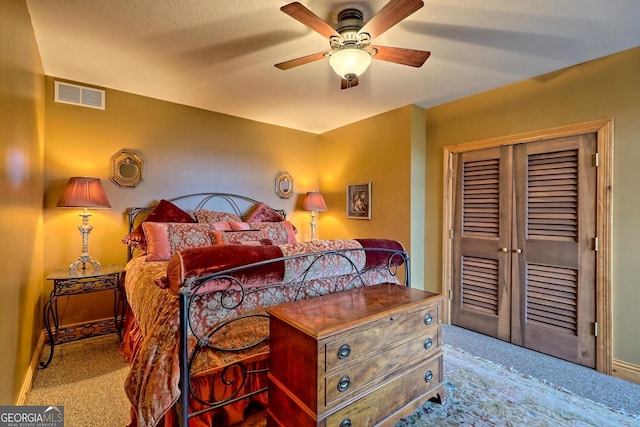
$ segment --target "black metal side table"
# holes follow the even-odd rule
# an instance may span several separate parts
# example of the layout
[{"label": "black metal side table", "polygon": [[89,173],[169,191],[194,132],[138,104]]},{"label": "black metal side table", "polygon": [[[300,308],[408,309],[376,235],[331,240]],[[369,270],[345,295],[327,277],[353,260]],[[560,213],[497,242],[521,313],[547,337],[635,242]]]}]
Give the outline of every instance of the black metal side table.
[{"label": "black metal side table", "polygon": [[[126,307],[124,295],[122,291],[121,280],[125,269],[119,265],[110,265],[95,269],[71,271],[67,269],[54,271],[48,275],[47,280],[53,280],[53,288],[43,310],[43,322],[48,335],[50,351],[47,361],[40,361],[40,367],[45,368],[49,365],[53,357],[55,345],[93,336],[116,332],[120,339]],[[114,295],[113,320],[84,323],[79,326],[61,328],[58,310],[58,299],[61,297],[105,291],[113,290]]]}]

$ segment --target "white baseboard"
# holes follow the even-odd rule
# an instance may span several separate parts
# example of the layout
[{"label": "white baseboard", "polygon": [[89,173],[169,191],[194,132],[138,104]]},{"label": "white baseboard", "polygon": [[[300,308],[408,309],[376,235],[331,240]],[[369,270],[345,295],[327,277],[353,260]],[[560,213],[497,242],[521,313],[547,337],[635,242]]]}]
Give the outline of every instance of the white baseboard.
[{"label": "white baseboard", "polygon": [[613,376],[624,380],[640,384],[640,365],[636,365],[622,361],[614,359],[612,363],[613,372]]},{"label": "white baseboard", "polygon": [[31,361],[23,382],[16,404],[18,406],[24,406],[26,402],[27,394],[31,391],[36,371],[38,370],[42,352],[45,344],[45,333],[46,332],[42,331],[39,338]]}]

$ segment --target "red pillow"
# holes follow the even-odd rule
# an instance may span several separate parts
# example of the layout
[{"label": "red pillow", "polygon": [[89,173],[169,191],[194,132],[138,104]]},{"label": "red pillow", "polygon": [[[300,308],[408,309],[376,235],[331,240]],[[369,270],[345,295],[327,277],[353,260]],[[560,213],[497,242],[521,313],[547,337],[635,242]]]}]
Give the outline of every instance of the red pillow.
[{"label": "red pillow", "polygon": [[249,216],[245,222],[279,222],[285,220],[284,216],[272,208],[265,204],[266,203],[260,202],[256,207]]},{"label": "red pillow", "polygon": [[[170,202],[162,199],[149,215],[145,218],[143,222],[164,222],[187,223],[194,223],[196,222],[189,214]],[[122,242],[127,245],[140,250],[145,251],[147,245],[143,229],[141,223],[130,233],[123,237]]]}]

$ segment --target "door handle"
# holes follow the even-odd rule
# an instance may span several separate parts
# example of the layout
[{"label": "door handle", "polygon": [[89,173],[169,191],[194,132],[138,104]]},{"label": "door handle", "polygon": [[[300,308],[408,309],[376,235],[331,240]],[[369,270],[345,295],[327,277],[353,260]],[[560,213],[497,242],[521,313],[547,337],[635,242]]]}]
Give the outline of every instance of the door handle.
[{"label": "door handle", "polygon": [[[522,249],[518,248],[516,249],[512,249],[512,252],[515,253],[519,254],[522,253]],[[504,247],[503,247],[498,250],[505,253],[509,251],[508,248]]]}]

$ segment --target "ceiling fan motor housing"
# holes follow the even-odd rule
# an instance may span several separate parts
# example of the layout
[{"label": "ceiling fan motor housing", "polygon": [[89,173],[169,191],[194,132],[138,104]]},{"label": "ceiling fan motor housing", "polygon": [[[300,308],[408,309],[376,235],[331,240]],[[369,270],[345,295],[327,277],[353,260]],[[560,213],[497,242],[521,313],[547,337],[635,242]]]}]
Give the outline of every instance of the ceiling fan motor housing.
[{"label": "ceiling fan motor housing", "polygon": [[360,10],[353,8],[348,8],[338,13],[338,21],[334,27],[335,30],[346,40],[355,40],[358,32],[364,25],[363,14]]}]

